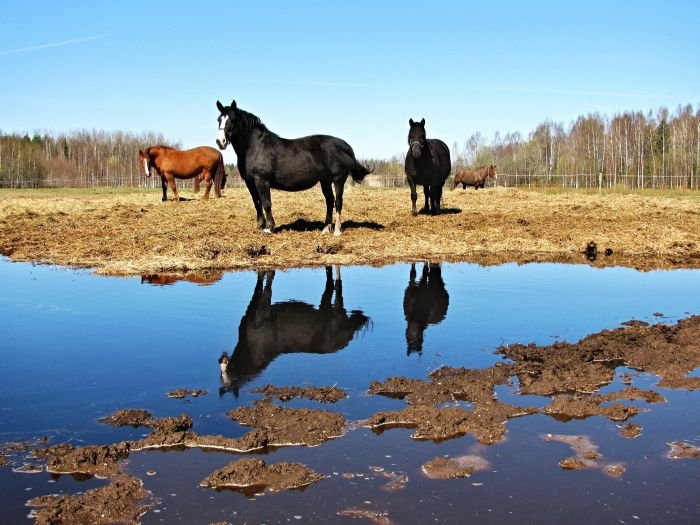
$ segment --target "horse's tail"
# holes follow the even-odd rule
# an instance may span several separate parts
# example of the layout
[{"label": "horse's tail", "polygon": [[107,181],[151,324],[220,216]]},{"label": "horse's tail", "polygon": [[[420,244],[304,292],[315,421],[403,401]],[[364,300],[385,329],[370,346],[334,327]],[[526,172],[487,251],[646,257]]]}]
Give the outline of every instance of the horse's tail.
[{"label": "horse's tail", "polygon": [[366,176],[374,171],[375,167],[368,168],[364,166],[355,160],[354,161],[354,165],[350,168],[350,172],[353,180],[358,183],[361,183]]},{"label": "horse's tail", "polygon": [[221,153],[219,153],[219,157],[215,174],[214,179],[216,196],[221,198],[221,191],[225,184],[226,179],[224,159]]}]

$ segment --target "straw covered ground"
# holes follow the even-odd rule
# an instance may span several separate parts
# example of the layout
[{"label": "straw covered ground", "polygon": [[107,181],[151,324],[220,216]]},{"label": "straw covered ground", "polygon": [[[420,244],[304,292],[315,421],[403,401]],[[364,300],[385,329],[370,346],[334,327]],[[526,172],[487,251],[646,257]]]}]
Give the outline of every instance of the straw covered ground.
[{"label": "straw covered ground", "polygon": [[[254,208],[245,188],[227,189],[223,198],[206,201],[185,191],[188,201],[161,203],[158,192],[136,191],[131,193],[55,191],[0,191],[0,252],[14,260],[93,268],[99,274],[129,275],[189,272],[207,280],[226,270],[330,265],[381,265],[401,261],[470,261],[486,264],[539,261],[586,262],[585,249],[592,240],[597,245],[597,259],[590,264],[628,266],[646,270],[656,268],[700,267],[700,199],[693,195],[649,196],[622,194],[551,193],[499,188],[445,191],[442,204],[446,212],[439,216],[411,216],[409,189],[376,189],[348,185],[345,192],[342,236],[320,234],[326,207],[319,187],[300,193],[273,192],[273,210],[278,230],[272,235],[256,230]],[[419,207],[423,199],[419,187]]]}]

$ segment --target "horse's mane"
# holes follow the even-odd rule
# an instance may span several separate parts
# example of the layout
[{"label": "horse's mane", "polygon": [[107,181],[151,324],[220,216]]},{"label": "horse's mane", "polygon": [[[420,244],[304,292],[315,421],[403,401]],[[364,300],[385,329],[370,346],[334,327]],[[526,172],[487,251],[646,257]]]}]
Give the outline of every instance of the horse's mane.
[{"label": "horse's mane", "polygon": [[236,121],[236,125],[245,135],[249,135],[254,130],[259,130],[265,133],[273,133],[262,122],[260,118],[253,114],[239,108],[236,108],[237,116]]}]

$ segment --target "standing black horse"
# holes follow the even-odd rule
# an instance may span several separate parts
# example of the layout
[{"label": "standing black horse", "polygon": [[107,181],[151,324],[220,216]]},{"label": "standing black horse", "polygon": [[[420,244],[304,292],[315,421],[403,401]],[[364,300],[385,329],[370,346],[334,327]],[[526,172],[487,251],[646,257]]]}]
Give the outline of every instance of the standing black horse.
[{"label": "standing black horse", "polygon": [[237,155],[239,171],[247,186],[256,209],[258,227],[268,233],[274,230],[275,223],[272,214],[270,188],[288,191],[299,191],[308,189],[319,183],[326,201],[327,211],[323,233],[331,232],[332,212],[335,204],[335,223],[334,234],[339,235],[341,231],[341,216],[344,186],[349,173],[356,182],[361,182],[370,171],[357,162],[352,148],[344,140],[326,135],[314,135],[296,139],[284,139],[272,132],[254,115],[238,108],[234,99],[229,107],[225,107],[217,100],[219,130],[217,144],[222,151],[231,142]]},{"label": "standing black horse", "polygon": [[415,264],[411,264],[409,283],[404,294],[404,313],[407,323],[406,333],[407,353],[421,352],[423,347],[424,332],[428,325],[436,325],[445,319],[449,303],[449,296],[442,278],[440,264],[423,263],[421,278],[416,282],[416,271]]},{"label": "standing black horse", "polygon": [[438,139],[426,139],[425,118],[419,124],[409,119],[410,128],[408,138],[409,148],[405,161],[405,170],[411,191],[412,209],[412,214],[417,216],[416,203],[417,197],[416,184],[422,185],[424,189],[425,201],[424,207],[419,211],[422,213],[439,214],[443,186],[450,173],[451,167],[450,153],[446,144]]}]

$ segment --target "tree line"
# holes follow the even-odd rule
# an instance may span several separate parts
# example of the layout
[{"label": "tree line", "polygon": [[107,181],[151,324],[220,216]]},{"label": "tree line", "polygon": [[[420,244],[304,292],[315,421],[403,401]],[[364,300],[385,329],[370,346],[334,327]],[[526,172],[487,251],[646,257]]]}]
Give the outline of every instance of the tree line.
[{"label": "tree line", "polygon": [[[679,106],[673,113],[663,106],[654,112],[625,112],[609,116],[597,113],[581,116],[567,126],[551,120],[543,121],[525,138],[518,131],[501,135],[498,131],[490,142],[479,132],[472,134],[461,147],[456,141],[452,147],[453,171],[461,168],[497,164],[500,184],[510,185],[615,186],[634,188],[700,188],[700,107]],[[154,178],[146,181],[136,160],[138,149],[158,143],[180,148],[178,143],[170,142],[161,133],[147,132],[139,134],[83,130],[57,134],[36,133],[32,136],[0,133],[0,187],[75,187],[160,185]],[[400,153],[388,159],[361,159],[375,168],[373,180],[381,180],[383,186],[399,186],[405,183],[403,168],[404,154]],[[235,167],[228,166],[230,186],[238,185]]]},{"label": "tree line", "polygon": [[525,138],[518,133],[496,134],[490,143],[478,132],[469,137],[461,148],[455,143],[452,148],[454,168],[497,164],[499,176],[504,173],[512,183],[519,178],[521,183],[534,179],[543,184],[573,185],[582,181],[593,181],[593,185],[604,185],[612,187],[623,185],[629,188],[700,188],[700,107],[696,110],[690,105],[680,106],[672,113],[663,106],[655,112],[623,112],[610,117],[597,113],[580,116],[568,126],[549,120],[542,122]]}]

